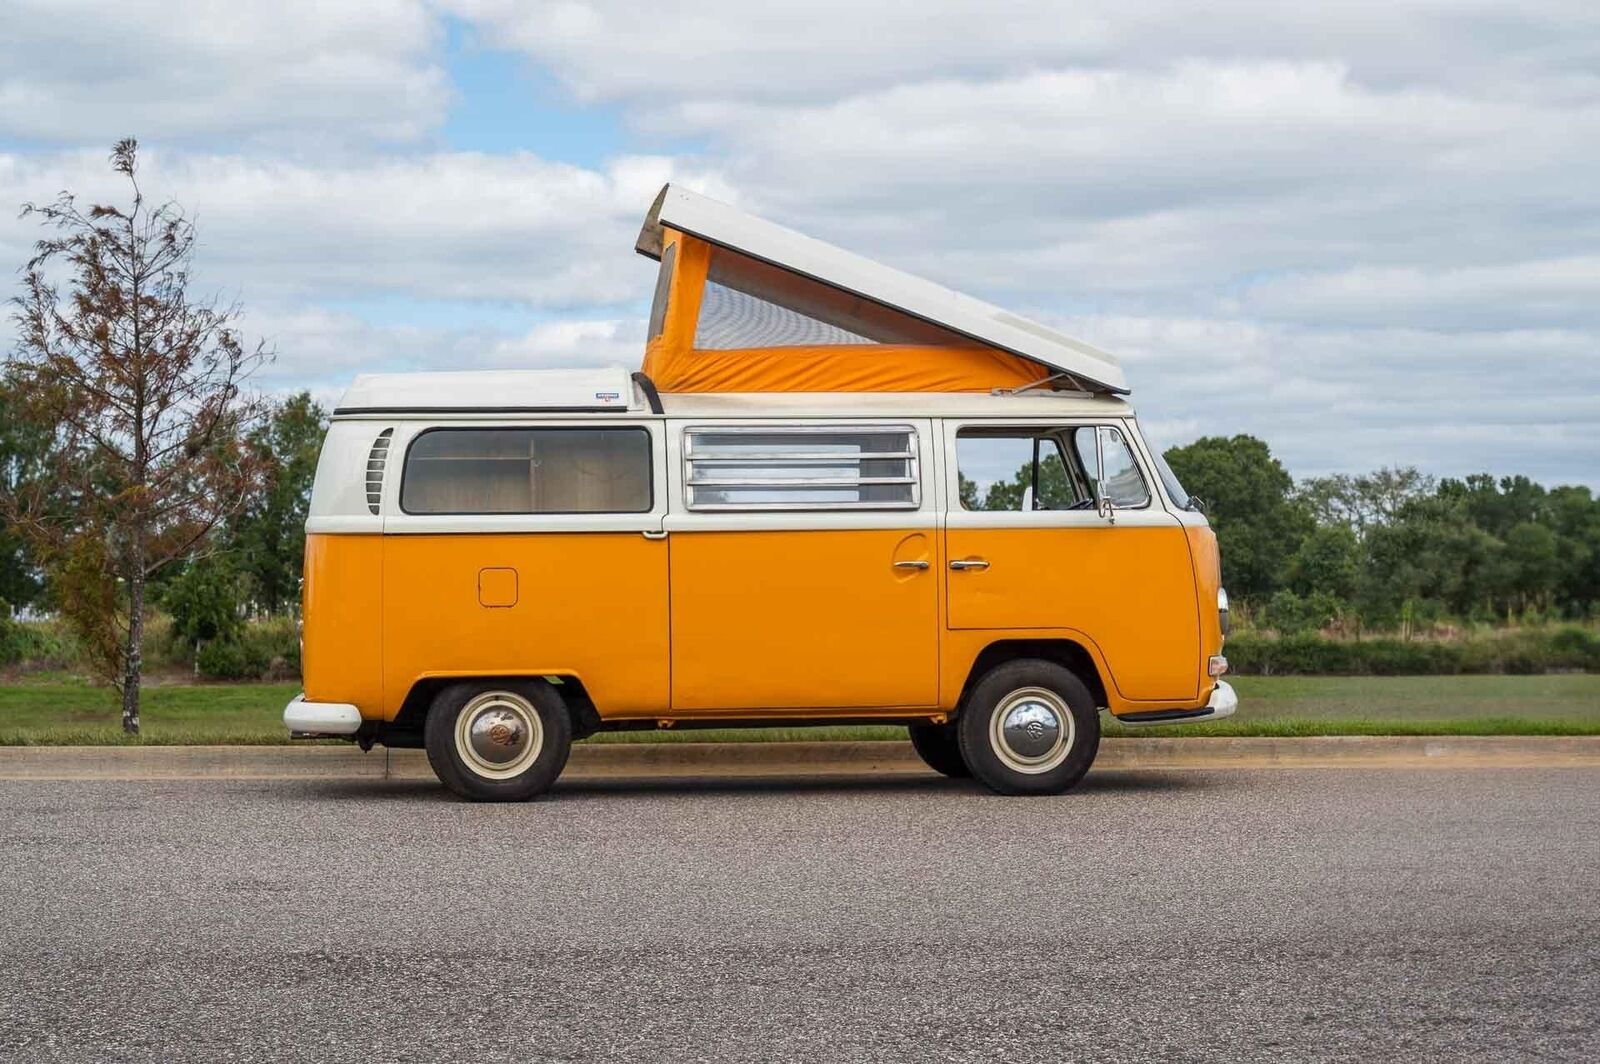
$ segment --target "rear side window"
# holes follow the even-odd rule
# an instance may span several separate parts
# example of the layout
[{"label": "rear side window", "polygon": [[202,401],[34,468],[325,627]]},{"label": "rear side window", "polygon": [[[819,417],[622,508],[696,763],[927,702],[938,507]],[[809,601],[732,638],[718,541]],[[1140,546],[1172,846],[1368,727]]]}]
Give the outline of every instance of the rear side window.
[{"label": "rear side window", "polygon": [[408,514],[460,515],[481,514],[635,513],[651,510],[650,433],[642,427],[608,427],[604,428],[487,428],[426,430],[415,439],[406,454],[401,487],[401,509]]},{"label": "rear side window", "polygon": [[914,509],[920,504],[915,430],[905,425],[869,426],[843,426],[687,428],[684,451],[687,505],[690,510],[769,510]]}]

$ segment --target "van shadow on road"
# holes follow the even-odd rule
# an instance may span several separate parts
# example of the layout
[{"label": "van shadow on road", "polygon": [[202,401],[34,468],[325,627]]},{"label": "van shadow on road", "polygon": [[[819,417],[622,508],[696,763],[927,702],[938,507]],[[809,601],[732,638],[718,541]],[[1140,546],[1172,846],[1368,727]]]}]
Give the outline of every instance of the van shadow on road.
[{"label": "van shadow on road", "polygon": [[[549,794],[534,804],[603,800],[611,797],[703,795],[761,795],[882,796],[925,795],[934,800],[942,796],[980,797],[997,801],[1028,801],[994,795],[973,781],[897,773],[877,775],[666,776],[661,775],[606,778],[575,778],[558,782]],[[1056,800],[1099,794],[1200,792],[1224,785],[1213,775],[1191,772],[1103,770],[1091,772],[1076,788]],[[302,793],[324,799],[393,800],[424,803],[465,804],[433,780],[330,780],[295,783]]]}]

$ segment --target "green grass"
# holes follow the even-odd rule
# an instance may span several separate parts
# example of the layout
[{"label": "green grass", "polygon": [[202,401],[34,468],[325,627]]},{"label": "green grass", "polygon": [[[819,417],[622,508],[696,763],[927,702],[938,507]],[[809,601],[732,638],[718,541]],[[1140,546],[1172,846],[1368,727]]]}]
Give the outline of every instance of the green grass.
[{"label": "green grass", "polygon": [[121,733],[119,701],[114,691],[65,677],[51,676],[0,685],[0,745],[104,745],[275,744],[289,741],[280,721],[284,705],[301,690],[298,684],[160,684],[143,688],[141,712],[142,735],[132,740]]},{"label": "green grass", "polygon": [[[1242,703],[1235,717],[1209,724],[1130,728],[1107,722],[1107,736],[1512,735],[1600,735],[1600,674],[1540,676],[1330,677],[1245,677],[1234,680]],[[288,741],[281,724],[282,708],[300,689],[294,684],[155,684],[144,689],[142,735],[134,741],[121,736],[116,698],[110,690],[54,673],[0,684],[0,745],[209,744],[276,744]],[[699,729],[601,733],[588,742],[687,742],[897,739],[905,729],[885,726],[830,726],[817,728]]]}]

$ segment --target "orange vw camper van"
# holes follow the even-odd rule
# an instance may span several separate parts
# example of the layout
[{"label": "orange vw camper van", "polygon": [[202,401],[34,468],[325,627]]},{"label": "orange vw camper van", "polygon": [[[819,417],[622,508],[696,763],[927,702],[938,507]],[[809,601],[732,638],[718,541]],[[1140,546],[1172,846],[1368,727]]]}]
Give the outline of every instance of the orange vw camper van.
[{"label": "orange vw camper van", "polygon": [[1098,750],[1101,709],[1124,723],[1154,724],[1226,717],[1236,706],[1221,650],[1228,621],[1215,535],[1139,428],[1113,357],[1009,312],[842,251],[684,190],[667,187],[648,213],[637,250],[661,261],[642,368],[359,376],[338,405],[320,457],[307,528],[303,599],[305,692],[284,711],[292,733],[424,749],[441,781],[468,799],[526,799],[549,788],[574,742],[599,730],[852,722],[902,723],[930,767],[1011,794],[1061,793],[1083,777]]}]

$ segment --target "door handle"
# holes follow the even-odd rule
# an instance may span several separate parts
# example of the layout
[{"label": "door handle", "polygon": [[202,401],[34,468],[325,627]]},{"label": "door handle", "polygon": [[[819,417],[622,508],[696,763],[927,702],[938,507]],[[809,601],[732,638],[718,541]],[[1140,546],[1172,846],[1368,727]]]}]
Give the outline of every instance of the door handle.
[{"label": "door handle", "polygon": [[930,567],[930,563],[926,560],[901,560],[893,563],[894,567],[898,569],[921,570],[926,570]]},{"label": "door handle", "polygon": [[991,565],[986,559],[957,559],[949,562],[949,569],[958,571],[971,570],[987,570]]}]

